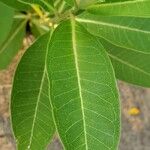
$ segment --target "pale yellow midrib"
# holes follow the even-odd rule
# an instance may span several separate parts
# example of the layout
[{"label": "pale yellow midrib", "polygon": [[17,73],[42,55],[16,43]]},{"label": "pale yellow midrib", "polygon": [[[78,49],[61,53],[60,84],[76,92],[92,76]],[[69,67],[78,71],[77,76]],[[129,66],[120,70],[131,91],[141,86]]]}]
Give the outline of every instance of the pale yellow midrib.
[{"label": "pale yellow midrib", "polygon": [[103,3],[100,5],[95,5],[92,7],[100,7],[98,8],[103,7],[113,6],[122,5],[133,4],[145,2],[148,2],[148,0],[137,0],[135,1],[125,1],[121,2],[109,3]]},{"label": "pale yellow midrib", "polygon": [[138,68],[140,67],[134,66],[131,64],[123,60],[122,60],[115,56],[109,53],[107,54],[113,59],[123,64],[128,66],[133,69],[144,74],[148,76],[150,76],[150,73],[147,72],[142,69]]},{"label": "pale yellow midrib", "polygon": [[72,38],[73,50],[75,62],[76,71],[77,75],[77,80],[79,88],[79,94],[81,102],[81,108],[83,120],[83,124],[84,132],[85,142],[86,150],[88,150],[87,138],[86,127],[85,119],[84,108],[83,100],[81,90],[80,76],[79,71],[78,56],[76,46],[76,37],[75,33],[76,35],[75,30],[75,21],[73,16],[71,20],[72,32]]},{"label": "pale yellow midrib", "polygon": [[41,95],[42,91],[42,89],[44,81],[45,74],[45,70],[44,68],[44,73],[43,74],[41,83],[39,92],[37,100],[37,105],[36,106],[34,115],[33,120],[31,131],[30,139],[29,142],[28,149],[30,149],[32,143],[33,135],[35,124],[36,119],[37,115],[38,108]]},{"label": "pale yellow midrib", "polygon": [[30,138],[28,147],[26,148],[30,149],[32,143],[33,135],[35,124],[36,119],[37,115],[38,108],[41,95],[44,81],[47,70],[46,65],[47,58],[49,45],[52,33],[50,33],[50,36],[47,43],[46,49],[45,60],[45,65],[44,63],[45,66],[44,67],[43,74],[40,86],[40,88],[37,100],[37,104],[35,110],[33,121],[32,125]]},{"label": "pale yellow midrib", "polygon": [[121,29],[129,30],[135,32],[139,32],[147,34],[150,34],[150,31],[145,31],[140,29],[134,28],[132,28],[128,26],[119,25],[111,23],[110,23],[99,21],[92,20],[88,19],[77,18],[75,19],[79,22],[88,23],[99,25],[109,26],[109,27]]}]

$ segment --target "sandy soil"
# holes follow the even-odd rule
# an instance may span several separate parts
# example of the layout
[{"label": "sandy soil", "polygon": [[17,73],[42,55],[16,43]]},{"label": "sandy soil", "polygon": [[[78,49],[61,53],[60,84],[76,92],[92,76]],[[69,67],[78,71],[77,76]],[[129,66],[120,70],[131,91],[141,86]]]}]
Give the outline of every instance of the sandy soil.
[{"label": "sandy soil", "polygon": [[[122,110],[121,114],[122,120],[122,128],[121,139],[119,147],[119,150],[150,150],[150,89],[146,89],[138,87],[133,86],[120,81],[119,81],[118,85],[119,85],[121,101],[121,106]],[[12,82],[13,75],[17,64],[24,51],[31,41],[32,37],[28,38],[27,37],[24,41],[23,47],[22,49],[13,61],[11,65],[5,70],[0,72],[0,150],[15,150],[15,144],[11,129],[10,122],[9,104],[10,98],[10,94]],[[50,150],[62,150],[61,146],[57,138],[53,141],[53,143],[49,145],[47,149]]]}]

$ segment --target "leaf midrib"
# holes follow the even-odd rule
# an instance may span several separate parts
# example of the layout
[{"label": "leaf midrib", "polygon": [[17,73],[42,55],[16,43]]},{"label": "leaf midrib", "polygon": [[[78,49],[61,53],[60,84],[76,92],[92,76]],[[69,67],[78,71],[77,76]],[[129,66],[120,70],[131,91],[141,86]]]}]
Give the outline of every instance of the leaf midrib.
[{"label": "leaf midrib", "polygon": [[29,142],[28,149],[30,149],[32,142],[34,131],[35,124],[37,116],[38,109],[39,105],[39,103],[41,96],[43,86],[45,74],[45,68],[44,71],[41,82],[40,87],[39,93],[37,99],[37,103],[35,109],[34,118],[33,116],[33,121],[32,125],[30,138]]},{"label": "leaf midrib", "polygon": [[121,2],[107,3],[103,3],[100,5],[95,5],[88,8],[104,7],[111,6],[122,5],[133,4],[145,2],[148,2],[150,0],[138,0],[134,1],[125,1]]},{"label": "leaf midrib", "polygon": [[[87,20],[92,21],[94,20],[84,19],[83,19],[79,17],[78,18],[77,16],[76,21],[83,23],[81,22],[86,23],[90,23],[88,22],[87,21]],[[146,54],[150,54],[150,52],[141,51],[130,47],[130,51],[131,50],[139,53]],[[120,45],[119,45],[114,42],[110,40],[105,38],[104,36],[100,35],[100,37],[101,37],[107,41],[108,41],[113,44],[120,47]],[[129,48],[124,45],[121,45],[122,49],[123,48],[129,49]],[[98,25],[97,22],[99,21],[95,21],[95,24]],[[147,34],[150,34],[150,31],[148,31],[149,33]],[[122,27],[127,27],[125,26],[124,26]],[[141,30],[139,31],[144,31],[142,30]],[[133,28],[132,28],[131,29],[135,29]],[[132,30],[132,31],[133,31],[134,30]]]},{"label": "leaf midrib", "polygon": [[150,31],[145,31],[140,29],[134,28],[132,26],[132,28],[128,26],[127,28],[127,26],[119,25],[111,23],[107,23],[105,22],[92,20],[88,19],[84,19],[80,18],[77,17],[76,20],[80,22],[87,23],[95,24],[98,25],[102,25],[111,27],[116,28],[127,30],[135,32],[139,32],[147,34],[150,34]]},{"label": "leaf midrib", "polygon": [[79,89],[79,95],[81,102],[81,106],[82,116],[83,122],[84,134],[86,150],[88,150],[87,138],[86,127],[85,117],[84,106],[82,92],[81,92],[82,90],[80,80],[79,66],[78,61],[78,57],[76,44],[76,40],[75,25],[76,27],[74,17],[71,18],[72,35],[72,43],[74,56],[76,71],[77,77],[77,81]]},{"label": "leaf midrib", "polygon": [[31,129],[30,142],[29,140],[28,150],[30,148],[32,143],[34,131],[35,124],[37,116],[38,108],[41,96],[43,86],[45,77],[46,75],[47,70],[46,65],[47,57],[49,46],[50,41],[52,33],[51,32],[47,43],[46,49],[45,60],[43,73],[40,86],[39,91],[39,93],[37,99],[37,103],[35,109],[34,118],[33,116],[33,121]]},{"label": "leaf midrib", "polygon": [[109,53],[108,54],[109,56],[117,61],[121,62],[121,63],[126,65],[133,69],[146,75],[150,77],[150,73],[146,72],[142,69],[127,62],[123,60],[122,60],[115,56]]}]

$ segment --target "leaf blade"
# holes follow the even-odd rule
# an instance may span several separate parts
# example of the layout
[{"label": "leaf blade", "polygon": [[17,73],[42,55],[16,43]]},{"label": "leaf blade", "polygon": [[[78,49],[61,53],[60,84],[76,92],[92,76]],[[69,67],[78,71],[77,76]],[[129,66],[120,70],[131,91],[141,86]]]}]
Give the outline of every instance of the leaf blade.
[{"label": "leaf blade", "polygon": [[150,66],[149,62],[150,58],[150,54],[145,54],[138,52],[132,51],[131,49],[127,49],[120,47],[118,47],[114,45],[103,39],[100,39],[101,42],[104,47],[107,51],[109,56],[110,56],[115,72],[117,78],[121,80],[125,81],[132,84],[148,87],[150,87],[150,71],[149,66]]},{"label": "leaf blade", "polygon": [[12,60],[13,58],[19,50],[20,46],[21,47],[24,35],[25,35],[25,30],[26,20],[14,20],[12,27],[4,42],[0,45],[0,69],[5,69],[9,64]]},{"label": "leaf blade", "polygon": [[88,8],[87,7],[87,11],[96,15],[109,16],[124,16],[141,17],[145,17],[150,18],[150,1],[148,0],[137,0],[135,1],[128,1],[122,2],[110,3],[106,3],[92,6]]},{"label": "leaf blade", "polygon": [[76,0],[65,0],[70,6],[74,6]]},{"label": "leaf blade", "polygon": [[9,6],[17,10],[19,10],[24,11],[22,10],[26,11],[30,9],[30,6],[20,3],[18,0],[0,0],[0,1]]},{"label": "leaf blade", "polygon": [[54,7],[53,0],[39,0],[41,1],[37,0],[18,0],[21,2],[25,4],[33,6],[31,5],[36,4],[37,4],[46,10],[49,11],[51,10],[54,11],[53,5]]},{"label": "leaf blade", "polygon": [[85,8],[89,6],[94,4],[103,2],[103,0],[79,0],[78,4],[79,2],[79,5],[80,8]]},{"label": "leaf blade", "polygon": [[97,3],[103,2],[103,0],[64,0],[69,4],[71,5],[69,6],[76,6],[82,9],[83,9],[90,5]]},{"label": "leaf blade", "polygon": [[[98,150],[100,145],[103,150],[113,147],[114,150],[117,146],[119,135],[119,104],[115,81],[111,65],[107,56],[103,50],[103,47],[80,25],[74,22],[66,21],[59,26],[54,33],[52,39],[47,61],[49,77],[51,81],[51,85],[52,89],[51,94],[52,103],[54,110],[54,114],[58,131],[62,141],[63,141],[64,145],[67,150],[74,149],[80,149],[84,150],[91,149]],[[96,120],[103,123],[93,124]],[[102,94],[104,92],[108,91],[108,95]],[[105,61],[105,66],[103,69],[102,65]],[[97,71],[99,67],[102,73]],[[99,131],[96,136],[95,130]],[[112,124],[112,119],[116,123]],[[107,128],[103,127],[107,124]],[[109,139],[109,143],[107,143],[107,139]],[[112,98],[108,99],[109,95]],[[106,114],[106,109],[109,110]],[[103,92],[100,90],[105,89]],[[101,51],[99,54],[99,48]],[[93,62],[90,60],[96,60]],[[103,113],[105,108],[105,114]],[[115,141],[112,140],[114,137]],[[107,107],[102,107],[107,105]],[[115,129],[115,133],[113,132]]]},{"label": "leaf blade", "polygon": [[45,67],[45,63],[47,55],[48,44],[50,39],[50,33],[44,35],[37,40],[26,52],[22,58],[19,64],[15,75],[12,93],[11,108],[11,114],[13,129],[17,142],[18,149],[28,149],[32,150],[36,149],[43,150],[46,146],[53,135],[55,131],[55,126],[53,120],[49,92],[50,92],[49,85],[49,80],[47,75],[47,71]]},{"label": "leaf blade", "polygon": [[103,38],[118,46],[124,47],[125,48],[129,48],[133,50],[138,51],[145,53],[150,53],[149,49],[150,49],[149,39],[150,31],[150,27],[147,25],[150,23],[150,19],[146,18],[142,18],[122,17],[105,17],[94,15],[88,13],[84,13],[84,14],[77,17],[76,20],[83,24],[90,33]]},{"label": "leaf blade", "polygon": [[12,22],[13,24],[13,20],[14,10],[11,8],[10,8],[4,4],[0,2],[0,19],[1,17],[0,22],[1,27],[0,38],[0,46],[2,42],[3,44],[3,42],[7,36],[7,35],[9,32],[11,28]]}]

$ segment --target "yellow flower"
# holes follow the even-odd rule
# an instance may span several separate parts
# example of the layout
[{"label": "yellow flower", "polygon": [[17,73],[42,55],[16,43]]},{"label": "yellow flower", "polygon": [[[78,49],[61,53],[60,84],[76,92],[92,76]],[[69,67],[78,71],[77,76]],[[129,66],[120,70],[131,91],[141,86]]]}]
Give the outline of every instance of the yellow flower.
[{"label": "yellow flower", "polygon": [[136,107],[133,107],[127,112],[131,115],[139,115],[140,114],[140,110]]}]

